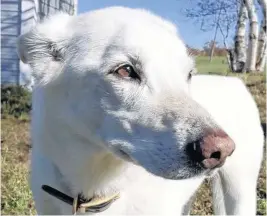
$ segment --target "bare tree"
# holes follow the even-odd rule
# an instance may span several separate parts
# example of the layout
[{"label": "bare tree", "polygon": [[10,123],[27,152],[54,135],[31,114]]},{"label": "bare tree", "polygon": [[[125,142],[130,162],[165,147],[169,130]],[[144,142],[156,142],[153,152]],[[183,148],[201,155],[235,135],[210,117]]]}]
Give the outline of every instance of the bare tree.
[{"label": "bare tree", "polygon": [[[237,65],[233,63],[236,62],[236,56],[234,52],[227,47],[226,39],[228,38],[229,32],[232,26],[236,24],[238,13],[239,0],[216,0],[218,1],[212,0],[191,0],[195,2],[196,7],[189,8],[185,10],[185,16],[191,19],[195,20],[195,22],[199,23],[202,31],[209,31],[215,29],[214,42],[217,35],[217,30],[219,29],[223,38],[223,42],[225,49],[227,49],[229,53],[227,56],[228,63],[230,68],[235,71],[236,66]],[[213,49],[211,49],[210,56],[210,60],[213,53]]]},{"label": "bare tree", "polygon": [[203,50],[206,56],[209,56],[211,58],[214,53],[214,52],[218,45],[218,42],[214,41],[216,40],[212,40],[207,42],[206,42],[203,47]]},{"label": "bare tree", "polygon": [[[257,70],[262,71],[265,65],[267,52],[266,29],[266,12],[267,0],[257,0],[264,14],[264,20],[262,21],[260,30],[259,32],[258,15],[256,9],[256,0],[192,0],[196,4],[191,8],[186,10],[186,16],[200,23],[201,30],[205,31],[210,30],[215,28],[215,35],[217,34],[217,30],[219,29],[223,38],[224,47],[228,50],[228,57],[229,66],[233,72],[248,72]],[[236,31],[234,39],[234,48],[230,50],[227,46],[226,40],[228,36],[229,29],[235,25],[232,24],[236,24]],[[246,29],[247,20],[249,20],[250,26]],[[248,41],[246,31],[248,29]],[[213,52],[211,49],[211,57]]]},{"label": "bare tree", "polygon": [[211,63],[212,59],[214,53],[215,45],[217,37],[217,33],[219,28],[219,23],[222,10],[222,7],[220,7],[217,20],[216,23],[215,31],[214,36],[214,37],[210,53],[210,57],[209,60]]},{"label": "bare tree", "polygon": [[237,0],[190,0],[195,3],[194,7],[185,9],[185,16],[193,20],[200,25],[201,30],[205,31],[209,31],[215,29],[218,25],[219,24],[222,30],[227,34],[227,33],[233,24],[235,24],[237,16],[238,7]]}]

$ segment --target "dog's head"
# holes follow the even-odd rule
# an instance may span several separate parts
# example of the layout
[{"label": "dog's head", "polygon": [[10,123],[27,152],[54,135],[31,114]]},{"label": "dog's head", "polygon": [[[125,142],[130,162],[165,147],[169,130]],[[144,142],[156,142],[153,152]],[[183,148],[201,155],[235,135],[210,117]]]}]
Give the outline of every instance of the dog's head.
[{"label": "dog's head", "polygon": [[194,62],[172,24],[146,11],[119,7],[113,7],[74,17],[63,14],[55,15],[38,25],[28,33],[20,37],[18,41],[18,50],[21,60],[31,65],[37,88],[43,88],[51,94],[45,100],[52,100],[54,108],[65,113],[65,118],[72,118],[74,125],[83,125],[82,130],[94,135],[98,141],[96,145],[100,145],[118,157],[138,164],[153,174],[171,179],[182,179],[198,175],[221,165],[234,149],[234,143],[217,125],[208,113],[196,102],[190,97],[190,84],[191,74],[194,69]]}]

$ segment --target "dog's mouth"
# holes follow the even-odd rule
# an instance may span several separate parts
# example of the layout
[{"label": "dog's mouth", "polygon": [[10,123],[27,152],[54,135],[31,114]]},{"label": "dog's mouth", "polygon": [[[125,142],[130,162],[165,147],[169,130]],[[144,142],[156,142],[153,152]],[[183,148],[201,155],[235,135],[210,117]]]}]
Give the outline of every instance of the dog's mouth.
[{"label": "dog's mouth", "polygon": [[215,168],[211,170],[210,170],[205,173],[205,175],[207,178],[211,178],[215,176],[216,175],[218,170],[219,170],[219,168]]},{"label": "dog's mouth", "polygon": [[[195,171],[192,171],[191,175],[193,175],[188,178],[194,177],[199,175],[203,175],[207,177],[207,178],[211,178],[217,173],[218,169],[218,168],[207,170],[203,169],[200,165],[196,165],[192,167],[191,167]],[[115,151],[116,156],[117,156],[123,160],[134,164],[136,165],[140,165],[136,160],[131,157],[128,153],[121,149],[119,149]],[[190,165],[192,166],[192,164]],[[182,179],[184,179],[183,177]]]},{"label": "dog's mouth", "polygon": [[[207,178],[211,178],[217,173],[218,169],[218,168],[211,169],[207,170],[203,168],[200,164],[195,164],[189,163],[187,168],[189,172],[186,175],[177,177],[171,176],[173,177],[167,177],[167,179],[177,180],[184,179],[192,178],[198,176],[204,176]],[[120,149],[116,149],[113,153],[118,157],[124,161],[131,163],[135,165],[142,166],[139,162],[134,159],[130,154],[123,150],[124,149],[118,148]],[[166,178],[166,177],[167,176],[163,177]],[[152,173],[154,173],[153,171]],[[157,175],[156,173],[155,175]]]},{"label": "dog's mouth", "polygon": [[124,151],[120,149],[121,150],[116,151],[116,155],[117,155],[122,159],[128,162],[134,163],[134,164],[138,165],[137,161],[132,158],[129,154]]}]

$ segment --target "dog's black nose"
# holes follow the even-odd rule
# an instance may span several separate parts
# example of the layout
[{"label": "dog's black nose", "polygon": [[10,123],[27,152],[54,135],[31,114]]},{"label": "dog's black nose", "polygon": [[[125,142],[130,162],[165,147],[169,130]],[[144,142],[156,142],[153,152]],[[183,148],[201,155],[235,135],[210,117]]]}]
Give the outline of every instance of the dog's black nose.
[{"label": "dog's black nose", "polygon": [[186,150],[189,157],[193,162],[200,163],[204,168],[209,169],[219,167],[223,165],[227,157],[231,155],[235,148],[235,145],[233,141],[226,133],[221,130],[216,130],[218,131],[213,131],[204,136],[200,139],[187,145]]}]

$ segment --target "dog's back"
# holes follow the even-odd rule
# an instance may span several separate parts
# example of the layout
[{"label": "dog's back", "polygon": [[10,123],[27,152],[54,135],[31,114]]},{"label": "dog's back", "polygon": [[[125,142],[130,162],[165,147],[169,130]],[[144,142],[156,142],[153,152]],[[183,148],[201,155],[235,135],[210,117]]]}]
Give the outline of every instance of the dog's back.
[{"label": "dog's back", "polygon": [[236,214],[242,214],[254,215],[256,211],[256,185],[263,155],[264,136],[260,121],[259,110],[251,94],[243,82],[238,78],[221,76],[203,75],[197,75],[192,80],[192,95],[201,105],[207,109],[218,123],[232,138],[235,141],[236,147],[235,153],[227,160],[225,165],[220,170],[213,180],[213,193],[215,213],[220,215],[227,214],[233,215]]}]

